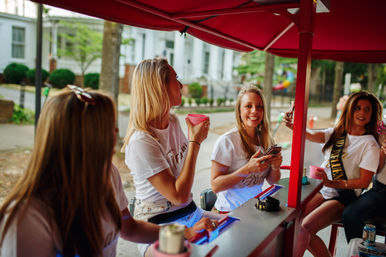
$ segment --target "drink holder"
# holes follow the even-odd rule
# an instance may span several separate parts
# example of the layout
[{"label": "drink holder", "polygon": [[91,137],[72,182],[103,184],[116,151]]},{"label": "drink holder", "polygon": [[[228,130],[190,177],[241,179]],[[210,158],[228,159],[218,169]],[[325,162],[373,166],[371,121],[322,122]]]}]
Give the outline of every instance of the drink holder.
[{"label": "drink holder", "polygon": [[264,210],[270,212],[275,212],[280,210],[280,201],[272,197],[268,196],[266,198],[262,200],[259,198],[258,197],[258,201],[255,205],[256,208],[260,210]]}]

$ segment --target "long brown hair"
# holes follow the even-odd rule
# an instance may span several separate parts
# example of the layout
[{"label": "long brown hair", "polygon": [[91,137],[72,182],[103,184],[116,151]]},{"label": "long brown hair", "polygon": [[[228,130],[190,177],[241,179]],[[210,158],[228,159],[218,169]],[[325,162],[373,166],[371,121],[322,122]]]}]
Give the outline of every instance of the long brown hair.
[{"label": "long brown hair", "polygon": [[[252,85],[249,85],[242,88],[239,93],[236,101],[235,112],[238,130],[243,144],[243,148],[249,159],[255,152],[254,145],[258,145],[262,146],[265,150],[273,144],[273,140],[270,134],[270,129],[269,122],[266,111],[266,105],[265,100],[261,91],[257,87]],[[264,107],[264,116],[260,124],[256,129],[256,139],[250,138],[245,131],[243,123],[240,115],[241,101],[242,97],[248,93],[253,93],[259,95],[263,103]]]},{"label": "long brown hair", "polygon": [[[95,106],[79,100],[73,91],[65,90],[56,95],[49,98],[43,109],[38,123],[32,155],[26,170],[9,195],[0,209],[0,221],[6,222],[1,239],[1,244],[13,220],[17,217],[16,223],[21,219],[31,198],[37,198],[47,205],[53,220],[58,227],[62,242],[63,256],[101,256],[104,240],[101,219],[106,211],[109,211],[119,230],[121,226],[120,210],[116,202],[111,181],[111,164],[114,146],[115,108],[112,99],[105,95],[95,92],[88,92],[95,101]],[[5,215],[10,215],[5,221]],[[22,215],[17,215],[18,211]]]},{"label": "long brown hair", "polygon": [[323,145],[322,151],[324,152],[335,143],[337,139],[343,135],[343,134],[348,132],[353,121],[354,110],[357,105],[359,100],[368,100],[372,106],[372,110],[371,117],[369,123],[365,126],[367,135],[371,133],[378,142],[377,125],[377,121],[381,120],[382,114],[382,105],[378,98],[370,92],[364,91],[359,91],[361,92],[354,93],[348,98],[344,106],[340,117],[330,137],[324,146]]}]

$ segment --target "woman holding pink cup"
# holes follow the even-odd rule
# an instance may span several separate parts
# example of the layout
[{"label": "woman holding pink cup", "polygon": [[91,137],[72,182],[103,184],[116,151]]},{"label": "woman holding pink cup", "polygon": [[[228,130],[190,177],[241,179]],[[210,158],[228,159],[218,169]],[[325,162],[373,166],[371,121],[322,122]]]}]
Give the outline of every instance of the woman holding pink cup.
[{"label": "woman holding pink cup", "polygon": [[201,114],[188,114],[186,118],[190,121],[193,126],[194,126],[201,123],[202,122],[206,121],[208,120],[209,122],[209,117],[205,115]]},{"label": "woman holding pink cup", "polygon": [[309,170],[309,178],[318,179],[322,179],[320,175],[318,177],[319,172],[323,172],[324,174],[324,168],[318,167],[319,166],[310,165]]},{"label": "woman holding pink cup", "polygon": [[[318,167],[310,167],[310,176],[323,180],[324,187],[306,204],[298,240],[295,256],[302,256],[307,248],[315,256],[331,256],[324,242],[316,233],[322,229],[341,220],[344,209],[349,205],[357,201],[362,189],[367,188],[379,164],[380,149],[378,145],[377,122],[381,119],[382,109],[382,103],[371,93],[363,91],[350,95],[345,104],[335,127],[323,130],[306,130],[306,139],[318,143],[324,143],[322,151],[324,155],[324,161],[321,166],[325,172]],[[292,117],[285,114],[284,121],[287,127],[293,129]]]}]

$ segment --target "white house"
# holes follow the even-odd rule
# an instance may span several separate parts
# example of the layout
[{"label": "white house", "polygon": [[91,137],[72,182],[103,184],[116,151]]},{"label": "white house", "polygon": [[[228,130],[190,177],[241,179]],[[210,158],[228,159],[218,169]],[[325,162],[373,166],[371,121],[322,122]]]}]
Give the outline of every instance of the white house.
[{"label": "white house", "polygon": [[[234,87],[238,81],[237,73],[232,69],[240,62],[240,53],[208,44],[189,35],[182,35],[178,32],[169,32],[144,29],[125,25],[122,37],[133,39],[131,45],[121,45],[120,78],[130,77],[130,72],[137,63],[146,58],[152,58],[156,56],[164,56],[175,69],[181,80],[185,85],[197,81],[210,88],[209,96],[218,97],[224,97],[227,92],[231,98],[235,96]],[[0,44],[0,74],[10,62],[22,63],[33,69],[35,65],[36,41],[36,5],[30,1],[22,0],[0,0],[0,33],[1,37]],[[43,17],[43,44],[42,65],[44,69],[50,70],[50,60],[55,60],[55,68],[68,68],[79,76],[81,70],[75,61],[67,57],[58,56],[58,49],[66,47],[66,38],[60,37],[60,33],[72,33],[62,26],[60,21],[74,21],[86,24],[91,28],[103,33],[103,20],[51,7],[45,6],[49,8],[49,13]],[[86,73],[93,72],[100,72],[101,66],[101,60],[96,60],[88,69]]]}]

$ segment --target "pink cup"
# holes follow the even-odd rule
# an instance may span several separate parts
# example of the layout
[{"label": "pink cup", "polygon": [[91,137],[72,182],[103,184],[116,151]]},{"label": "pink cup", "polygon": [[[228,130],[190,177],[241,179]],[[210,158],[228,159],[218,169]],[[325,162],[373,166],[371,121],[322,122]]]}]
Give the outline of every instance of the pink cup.
[{"label": "pink cup", "polygon": [[209,119],[209,117],[205,115],[199,114],[188,114],[187,117],[189,120],[194,126],[204,121]]},{"label": "pink cup", "polygon": [[319,166],[310,165],[309,170],[310,168],[309,176],[310,178],[317,179],[322,179],[315,174],[319,171],[323,171],[324,173],[324,168],[318,167]]},{"label": "pink cup", "polygon": [[157,257],[189,257],[191,254],[192,248],[189,242],[185,240],[184,245],[185,245],[185,249],[186,251],[181,253],[175,254],[170,254],[164,253],[160,251],[159,250],[159,241],[157,240],[152,246],[154,250],[154,256]]}]

